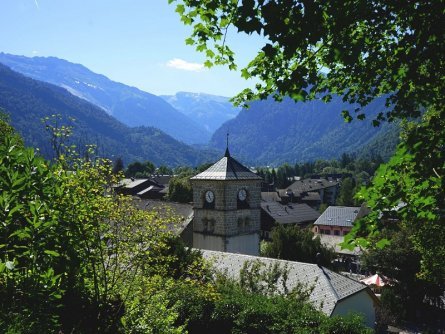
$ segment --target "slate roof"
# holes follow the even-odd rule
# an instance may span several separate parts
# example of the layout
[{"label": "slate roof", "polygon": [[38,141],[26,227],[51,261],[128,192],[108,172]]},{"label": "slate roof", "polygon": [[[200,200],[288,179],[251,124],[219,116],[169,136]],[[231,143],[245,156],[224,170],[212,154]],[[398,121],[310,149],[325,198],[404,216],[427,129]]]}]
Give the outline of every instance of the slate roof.
[{"label": "slate roof", "polygon": [[281,199],[277,192],[273,191],[275,192],[261,192],[261,198],[263,201],[272,202],[277,202],[281,201]]},{"label": "slate roof", "polygon": [[[254,261],[258,260],[268,268],[276,263],[282,268],[287,268],[288,272],[288,276],[287,287],[290,291],[300,283],[308,287],[313,287],[309,300],[315,307],[329,316],[331,315],[337,303],[363,290],[367,289],[366,285],[325,268],[314,264],[282,260],[238,254],[206,250],[200,250],[204,258],[208,259],[214,268],[218,271],[225,273],[230,277],[238,280],[240,271],[246,261]],[[282,290],[282,285],[280,281],[277,288]]]},{"label": "slate roof", "polygon": [[173,177],[170,175],[161,175],[155,174],[150,177],[153,181],[161,185],[167,186],[168,185],[170,180]]},{"label": "slate roof", "polygon": [[231,157],[228,149],[226,149],[226,152],[223,158],[222,158],[203,172],[191,178],[191,180],[262,180],[262,178],[254,173],[246,167]]},{"label": "slate roof", "polygon": [[191,204],[172,202],[157,200],[134,199],[133,200],[134,205],[138,207],[139,209],[147,211],[153,211],[161,217],[166,218],[170,218],[175,217],[180,219],[168,224],[169,229],[173,231],[179,235],[184,228],[188,225],[193,217],[193,207]]},{"label": "slate roof", "polygon": [[178,216],[182,218],[186,218],[193,214],[193,207],[191,204],[172,202],[167,201],[155,200],[135,199],[134,203],[139,209],[150,211],[154,210],[158,213],[163,214],[171,213]]},{"label": "slate roof", "polygon": [[285,191],[288,189],[292,190],[295,196],[302,193],[309,192],[319,191],[319,190],[332,187],[337,185],[340,183],[338,181],[323,179],[305,179],[301,180],[298,180],[291,184],[287,189],[282,189]]},{"label": "slate roof", "polygon": [[319,193],[317,192],[309,192],[303,196],[302,197],[303,200],[308,201],[321,201],[321,198]]},{"label": "slate roof", "polygon": [[[292,191],[293,196],[305,201],[321,201],[321,197],[318,191],[304,192],[298,192]],[[277,191],[280,197],[289,197],[289,188],[285,189],[277,189]]]},{"label": "slate roof", "polygon": [[337,226],[346,227],[352,227],[353,223],[356,219],[360,211],[361,207],[355,207],[333,206],[329,206],[323,213],[316,221],[313,225]]},{"label": "slate roof", "polygon": [[141,196],[147,193],[148,192],[152,191],[155,192],[160,192],[163,188],[151,185],[151,186],[148,187],[137,193],[138,196]]},{"label": "slate roof", "polygon": [[277,202],[268,202],[262,201],[261,206],[262,210],[266,213],[279,224],[297,224],[307,222],[315,222],[320,215],[321,214],[306,204],[293,204],[284,205]]},{"label": "slate roof", "polygon": [[150,181],[146,178],[140,179],[128,178],[124,178],[119,182],[117,186],[126,187],[124,188],[131,189],[141,184]]}]

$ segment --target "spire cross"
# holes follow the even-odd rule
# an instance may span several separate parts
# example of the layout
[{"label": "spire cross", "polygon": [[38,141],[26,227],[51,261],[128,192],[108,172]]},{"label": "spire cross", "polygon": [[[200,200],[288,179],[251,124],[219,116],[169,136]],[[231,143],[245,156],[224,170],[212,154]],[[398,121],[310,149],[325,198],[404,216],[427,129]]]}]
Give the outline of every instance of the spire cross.
[{"label": "spire cross", "polygon": [[229,132],[227,132],[226,142],[226,146],[225,157],[229,157],[230,155],[228,147],[229,141]]}]

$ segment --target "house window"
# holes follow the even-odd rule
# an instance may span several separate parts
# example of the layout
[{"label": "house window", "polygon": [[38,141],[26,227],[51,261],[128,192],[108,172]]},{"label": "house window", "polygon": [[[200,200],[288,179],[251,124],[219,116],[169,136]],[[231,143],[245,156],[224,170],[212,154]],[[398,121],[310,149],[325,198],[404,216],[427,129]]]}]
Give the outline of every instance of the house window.
[{"label": "house window", "polygon": [[340,231],[338,230],[334,230],[334,235],[339,236],[340,235]]}]

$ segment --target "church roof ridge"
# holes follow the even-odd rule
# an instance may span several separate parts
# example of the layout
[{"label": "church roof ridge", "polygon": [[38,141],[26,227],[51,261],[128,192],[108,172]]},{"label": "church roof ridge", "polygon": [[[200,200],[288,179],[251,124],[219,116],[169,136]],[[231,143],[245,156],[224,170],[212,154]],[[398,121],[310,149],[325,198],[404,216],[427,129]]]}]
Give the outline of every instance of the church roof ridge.
[{"label": "church roof ridge", "polygon": [[190,179],[194,180],[261,180],[262,178],[240,163],[230,155],[227,147],[225,154],[221,159],[204,171]]}]

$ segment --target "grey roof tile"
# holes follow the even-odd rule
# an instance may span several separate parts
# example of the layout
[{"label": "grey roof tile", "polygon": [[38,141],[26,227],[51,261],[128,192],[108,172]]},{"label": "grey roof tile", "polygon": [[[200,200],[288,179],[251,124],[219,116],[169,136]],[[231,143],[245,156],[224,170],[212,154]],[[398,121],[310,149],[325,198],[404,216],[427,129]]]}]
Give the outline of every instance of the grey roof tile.
[{"label": "grey roof tile", "polygon": [[355,207],[333,206],[329,206],[317,220],[313,225],[337,226],[348,227],[352,227],[353,223],[356,219],[360,211],[361,207]]},{"label": "grey roof tile", "polygon": [[230,156],[230,155],[227,149],[225,156],[218,161],[207,169],[199,174],[191,178],[193,180],[257,180],[261,180],[262,178],[254,173]]},{"label": "grey roof tile", "polygon": [[284,205],[277,202],[269,202],[261,201],[261,209],[273,219],[280,224],[295,224],[307,222],[315,222],[320,215],[321,214],[306,204],[293,204],[295,203]]},{"label": "grey roof tile", "polygon": [[148,179],[146,178],[140,179],[128,178],[124,178],[116,185],[118,186],[122,186],[128,189],[130,189],[135,187],[143,183],[148,182]]},{"label": "grey roof tile", "polygon": [[206,250],[201,250],[204,258],[208,259],[217,271],[224,272],[230,277],[237,279],[239,278],[240,271],[246,261],[259,261],[264,264],[267,268],[275,263],[279,263],[280,267],[288,269],[288,276],[287,287],[290,290],[300,284],[313,288],[309,298],[310,302],[318,309],[328,315],[331,315],[337,303],[342,300],[360,291],[367,289],[366,285],[334,272],[326,268],[313,264],[260,257],[238,254]]},{"label": "grey roof tile", "polygon": [[261,192],[261,198],[263,201],[270,202],[279,202],[281,199],[279,195],[276,191],[272,192]]},{"label": "grey roof tile", "polygon": [[293,192],[294,196],[300,196],[300,194],[310,192],[318,192],[319,190],[334,187],[336,187],[339,183],[338,181],[323,179],[308,179],[298,180],[293,183],[285,189],[279,189],[281,195],[282,192],[284,197],[289,189]]}]

